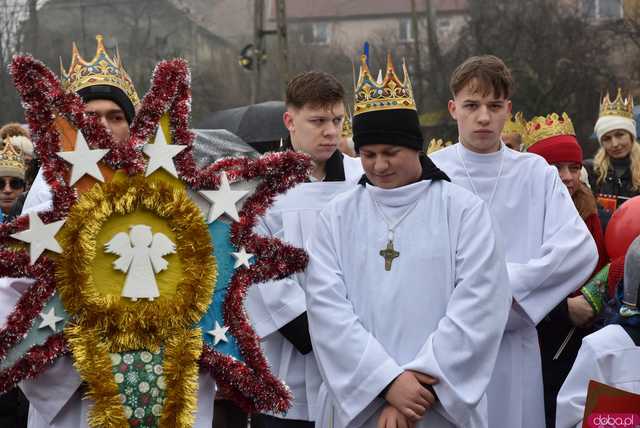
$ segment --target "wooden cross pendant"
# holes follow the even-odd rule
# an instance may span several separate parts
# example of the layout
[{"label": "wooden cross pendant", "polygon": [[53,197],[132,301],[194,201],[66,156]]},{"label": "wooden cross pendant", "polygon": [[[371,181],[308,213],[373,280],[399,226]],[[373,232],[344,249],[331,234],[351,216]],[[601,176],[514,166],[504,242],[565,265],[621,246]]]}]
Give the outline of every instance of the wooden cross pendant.
[{"label": "wooden cross pendant", "polygon": [[400,256],[400,253],[394,249],[392,240],[389,240],[385,249],[380,250],[379,254],[385,259],[385,271],[391,271],[392,263],[394,259]]}]

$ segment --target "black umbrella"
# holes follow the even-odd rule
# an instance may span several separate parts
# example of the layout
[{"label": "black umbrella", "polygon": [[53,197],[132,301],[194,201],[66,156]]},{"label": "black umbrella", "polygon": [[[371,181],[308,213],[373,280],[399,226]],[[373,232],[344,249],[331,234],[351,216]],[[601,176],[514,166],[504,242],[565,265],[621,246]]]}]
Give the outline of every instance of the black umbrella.
[{"label": "black umbrella", "polygon": [[282,118],[285,111],[285,104],[281,101],[270,101],[226,110],[214,112],[210,114],[201,121],[198,128],[217,129],[226,129],[254,147],[259,147],[266,143],[277,143],[282,138],[288,136],[288,131],[285,127]]},{"label": "black umbrella", "polygon": [[195,139],[193,145],[193,155],[196,162],[199,167],[205,167],[223,157],[244,157],[255,158],[259,156],[258,152],[254,148],[242,141],[239,137],[224,129],[192,129],[195,135]]}]

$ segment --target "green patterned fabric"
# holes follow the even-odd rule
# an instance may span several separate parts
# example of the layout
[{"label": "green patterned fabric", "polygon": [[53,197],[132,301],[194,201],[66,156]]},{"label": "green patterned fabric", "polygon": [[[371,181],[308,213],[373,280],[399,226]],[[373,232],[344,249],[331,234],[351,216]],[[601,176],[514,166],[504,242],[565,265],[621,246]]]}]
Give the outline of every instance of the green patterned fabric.
[{"label": "green patterned fabric", "polygon": [[120,391],[120,398],[124,407],[125,416],[129,419],[129,426],[139,428],[158,428],[159,420],[165,398],[165,378],[163,374],[163,350],[154,353],[144,350],[110,354],[113,374]]},{"label": "green patterned fabric", "polygon": [[582,287],[581,292],[592,307],[595,313],[598,314],[602,311],[607,300],[607,290],[609,267],[611,265],[607,265],[593,277],[586,285]]}]

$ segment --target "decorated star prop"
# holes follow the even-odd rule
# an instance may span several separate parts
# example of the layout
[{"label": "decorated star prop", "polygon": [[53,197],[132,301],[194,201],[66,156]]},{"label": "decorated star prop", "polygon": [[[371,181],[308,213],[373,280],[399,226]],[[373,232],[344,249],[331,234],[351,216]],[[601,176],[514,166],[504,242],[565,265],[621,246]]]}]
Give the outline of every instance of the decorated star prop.
[{"label": "decorated star prop", "polygon": [[[282,278],[305,269],[307,257],[304,251],[272,238],[253,234],[254,224],[278,196],[306,178],[310,164],[308,157],[290,152],[266,155],[259,159],[224,158],[204,168],[197,168],[192,152],[193,135],[188,128],[190,105],[189,71],[183,59],[163,62],[157,66],[149,89],[130,128],[130,140],[117,144],[96,118],[85,114],[81,98],[64,93],[57,78],[43,64],[27,56],[17,56],[12,62],[11,73],[26,110],[25,114],[42,161],[43,175],[53,194],[52,210],[20,217],[0,226],[0,277],[33,278],[0,331],[0,395],[24,379],[35,378],[63,355],[70,354],[94,404],[89,422],[91,427],[147,426],[185,428],[193,424],[199,368],[208,372],[246,412],[286,412],[292,398],[287,387],[270,372],[258,339],[244,312],[244,296],[251,285]],[[136,400],[122,379],[150,379],[136,367],[146,367],[163,374],[154,381],[162,382],[156,408],[142,406],[141,419],[124,408]],[[159,297],[134,301],[121,295],[127,277],[153,268]],[[137,224],[153,229],[153,234],[130,234],[130,246],[145,250],[142,260],[137,252],[120,251],[118,266],[135,263],[138,269],[124,273],[113,266],[119,255],[108,252],[108,242]],[[175,251],[152,251],[161,242],[152,242],[162,234],[175,246]],[[193,197],[200,194],[212,205],[201,209]]]},{"label": "decorated star prop", "polygon": [[224,171],[221,175],[220,185],[218,190],[202,190],[199,192],[211,205],[208,215],[208,222],[210,223],[214,221],[223,214],[227,214],[231,219],[238,221],[239,217],[236,204],[241,198],[245,196],[248,192],[243,190],[231,190],[227,175]]},{"label": "decorated star prop", "polygon": [[215,347],[221,341],[228,342],[228,338],[227,338],[226,334],[229,329],[229,327],[221,327],[218,322],[217,320],[215,323],[215,328],[207,333],[213,337]]},{"label": "decorated star prop", "polygon": [[167,144],[165,136],[160,125],[157,130],[155,140],[153,144],[144,144],[143,151],[149,158],[149,162],[146,169],[145,175],[148,176],[160,168],[162,168],[168,172],[173,176],[177,178],[178,174],[175,167],[173,158],[188,147],[184,145]]},{"label": "decorated star prop", "polygon": [[107,149],[90,149],[84,136],[81,131],[78,131],[74,151],[62,151],[55,153],[60,157],[72,164],[72,173],[70,183],[73,186],[80,178],[86,174],[91,176],[100,181],[104,181],[104,177],[98,167],[98,162],[110,151]]},{"label": "decorated star prop", "polygon": [[239,252],[233,252],[232,255],[235,259],[234,269],[236,269],[241,266],[245,266],[246,268],[250,268],[250,261],[253,256],[253,254],[247,253],[245,248],[243,247],[242,247]]},{"label": "decorated star prop", "polygon": [[45,250],[49,250],[57,253],[61,253],[62,249],[56,240],[55,236],[63,225],[65,221],[61,220],[46,224],[42,222],[37,213],[31,212],[29,215],[29,229],[12,234],[13,238],[30,244],[30,263],[34,264],[36,261]]},{"label": "decorated star prop", "polygon": [[55,334],[56,330],[56,324],[64,319],[63,317],[56,316],[55,312],[55,308],[51,308],[45,313],[40,313],[40,317],[42,318],[42,322],[39,324],[38,328],[45,328],[49,327]]}]

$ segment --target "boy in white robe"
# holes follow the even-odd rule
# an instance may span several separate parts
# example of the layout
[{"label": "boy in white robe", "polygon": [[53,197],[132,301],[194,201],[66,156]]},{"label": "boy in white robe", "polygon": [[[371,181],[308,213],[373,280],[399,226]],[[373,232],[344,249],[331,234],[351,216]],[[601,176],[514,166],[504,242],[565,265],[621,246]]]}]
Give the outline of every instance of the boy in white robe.
[{"label": "boy in white robe", "polygon": [[484,203],[465,189],[456,186],[421,153],[423,140],[406,70],[404,81],[399,81],[389,57],[386,77],[377,83],[370,74],[363,56],[353,119],[354,140],[366,174],[355,189],[336,197],[319,215],[314,232],[307,246],[310,258],[305,285],[311,338],[323,381],[319,397],[320,411],[316,424],[317,428],[376,427],[487,427],[485,390],[491,375],[508,312],[510,298],[503,252],[495,238],[489,213]]},{"label": "boy in white robe", "polygon": [[586,281],[597,263],[598,253],[592,237],[578,213],[566,188],[560,179],[557,170],[537,155],[517,152],[506,147],[500,140],[500,134],[511,111],[510,97],[513,83],[510,71],[499,58],[492,56],[470,57],[455,70],[451,78],[450,87],[453,97],[448,106],[451,115],[458,123],[459,143],[432,154],[432,160],[456,183],[471,191],[486,202],[496,223],[498,237],[505,249],[508,272],[514,301],[488,393],[490,427],[537,428],[545,426],[541,362],[536,325],[560,302]]},{"label": "boy in white robe", "polygon": [[[594,380],[635,394],[640,394],[640,236],[633,241],[625,257],[623,290],[619,315],[611,323],[602,329],[584,338],[576,360],[558,394],[557,401],[556,424],[557,428],[582,427],[589,380]],[[636,420],[640,418],[640,409],[637,410]]]},{"label": "boy in white robe", "polygon": [[[338,149],[338,143],[345,118],[344,89],[334,76],[323,72],[309,71],[294,77],[288,84],[286,98],[287,109],[282,118],[290,134],[284,144],[283,149],[306,153],[312,158],[313,167],[310,173],[310,182],[301,184],[277,198],[274,204],[259,221],[254,230],[257,234],[276,237],[298,247],[303,247],[314,226],[318,211],[322,208],[337,194],[355,186],[362,173],[360,162],[342,154]],[[313,427],[316,413],[316,398],[321,381],[309,336],[305,297],[302,285],[304,274],[299,274],[281,280],[260,284],[249,289],[245,301],[245,307],[255,329],[261,340],[262,348],[273,372],[289,386],[293,395],[293,404],[285,415],[256,415],[252,417],[253,424],[261,428],[292,427]]]}]

